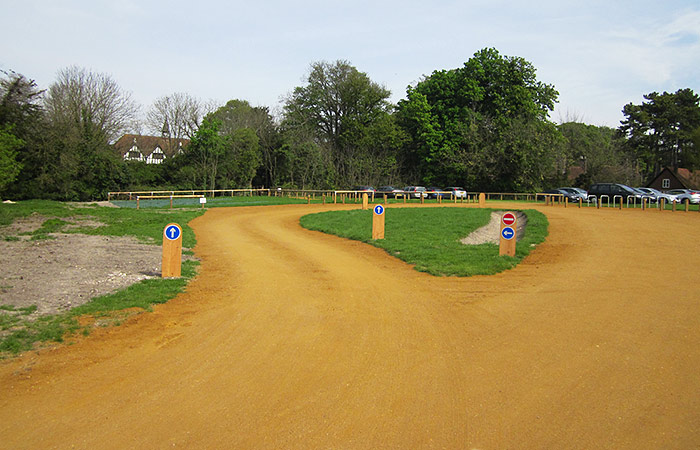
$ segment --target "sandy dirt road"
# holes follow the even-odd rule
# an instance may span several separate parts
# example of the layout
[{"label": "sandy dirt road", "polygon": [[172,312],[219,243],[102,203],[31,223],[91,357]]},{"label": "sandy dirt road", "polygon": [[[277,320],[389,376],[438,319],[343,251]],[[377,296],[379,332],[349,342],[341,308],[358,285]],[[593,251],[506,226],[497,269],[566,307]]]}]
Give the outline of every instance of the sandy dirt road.
[{"label": "sandy dirt road", "polygon": [[301,206],[213,209],[192,223],[198,238],[196,253],[202,260],[201,273],[182,296],[118,328],[102,330],[79,342],[0,364],[0,449],[130,448],[297,448],[614,449],[700,448],[700,214],[540,207],[550,220],[550,237],[515,269],[492,277],[438,278],[419,273],[376,248],[299,228],[298,217],[330,206]]}]

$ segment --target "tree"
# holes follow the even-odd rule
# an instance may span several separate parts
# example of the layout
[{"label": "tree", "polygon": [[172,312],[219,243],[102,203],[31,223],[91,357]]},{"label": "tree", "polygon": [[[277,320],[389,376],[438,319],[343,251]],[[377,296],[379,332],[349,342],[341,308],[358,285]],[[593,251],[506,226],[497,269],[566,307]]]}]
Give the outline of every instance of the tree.
[{"label": "tree", "polygon": [[23,141],[12,134],[10,128],[6,126],[0,128],[0,192],[2,191],[16,179],[22,166],[17,160],[17,150],[24,145]]},{"label": "tree", "polygon": [[398,103],[398,120],[410,137],[405,160],[417,176],[428,184],[464,184],[481,189],[536,189],[548,184],[547,180],[560,176],[554,164],[563,150],[561,136],[547,118],[559,95],[553,86],[537,81],[535,68],[523,58],[502,56],[494,49],[482,49],[458,69],[437,71],[407,90],[407,99]]},{"label": "tree", "polygon": [[567,122],[559,125],[559,129],[566,140],[567,167],[572,166],[579,166],[583,172],[577,177],[575,184],[580,187],[586,188],[590,185],[597,182],[612,182],[637,184],[639,180],[633,163],[623,149],[623,142],[615,129],[609,127],[590,125],[578,122]]},{"label": "tree", "polygon": [[1,71],[5,75],[0,81],[0,136],[1,144],[0,157],[2,169],[0,169],[0,190],[6,190],[15,198],[24,198],[33,191],[27,188],[29,183],[37,178],[37,166],[41,165],[41,161],[37,156],[37,151],[43,137],[45,127],[41,102],[44,91],[39,90],[34,80],[30,80],[20,74],[10,71]]},{"label": "tree", "polygon": [[42,191],[64,200],[86,200],[102,196],[106,190],[117,188],[122,177],[120,161],[109,144],[132,126],[138,109],[128,93],[124,92],[109,75],[93,73],[76,67],[70,67],[59,72],[58,78],[49,88],[44,103],[47,125],[42,159],[44,166],[37,181]]},{"label": "tree", "polygon": [[182,139],[191,139],[205,115],[211,112],[211,107],[191,95],[184,93],[175,93],[168,96],[161,97],[155,100],[149,109],[146,116],[146,125],[150,133],[167,138],[171,149],[177,149]]},{"label": "tree", "polygon": [[189,178],[195,187],[202,189],[216,189],[216,182],[220,164],[223,160],[226,150],[227,144],[226,140],[220,133],[221,122],[208,116],[207,116],[193,136],[189,146],[181,157],[185,161],[185,165],[181,169],[182,178]]},{"label": "tree", "polygon": [[[312,64],[306,85],[296,87],[285,101],[283,127],[288,132],[292,132],[296,136],[308,136],[313,140],[313,144],[330,155],[331,166],[328,170],[333,173],[337,184],[347,185],[368,182],[366,168],[371,165],[382,164],[382,156],[376,152],[374,148],[368,146],[367,135],[372,127],[379,123],[385,126],[390,123],[386,121],[392,107],[388,100],[391,92],[370,80],[365,73],[360,72],[348,62],[339,60],[334,63],[318,62]],[[386,148],[388,143],[380,143]]]},{"label": "tree", "polygon": [[[257,143],[249,148],[257,148],[258,155],[247,154],[246,159],[250,162],[257,162],[256,171],[262,163],[264,173],[261,179],[262,183],[267,186],[272,186],[278,183],[278,167],[281,160],[279,131],[267,107],[254,107],[244,100],[230,100],[226,105],[216,110],[212,115],[221,122],[221,133],[232,137],[234,143],[239,141],[240,137],[246,134],[240,134],[240,130],[251,130],[257,138]],[[247,182],[246,186],[252,182],[252,178]]]},{"label": "tree", "polygon": [[640,105],[628,104],[623,107],[624,120],[618,130],[626,139],[626,146],[636,157],[645,176],[651,176],[667,166],[676,169],[682,165],[690,169],[697,168],[696,163],[699,159],[700,148],[694,143],[694,135],[700,127],[700,97],[690,89],[681,89],[674,93],[659,93],[653,92],[643,97],[647,100]]}]

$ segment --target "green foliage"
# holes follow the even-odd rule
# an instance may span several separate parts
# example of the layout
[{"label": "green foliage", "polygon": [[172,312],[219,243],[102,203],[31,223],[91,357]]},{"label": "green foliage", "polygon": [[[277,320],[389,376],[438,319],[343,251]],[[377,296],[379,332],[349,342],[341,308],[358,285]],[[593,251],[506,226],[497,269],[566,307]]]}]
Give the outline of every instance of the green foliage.
[{"label": "green foliage", "polygon": [[580,166],[584,171],[576,178],[575,185],[586,189],[592,184],[598,182],[614,182],[626,184],[637,185],[639,180],[635,178],[633,163],[623,149],[624,142],[615,129],[603,126],[589,125],[577,122],[562,123],[558,128],[566,140],[567,156],[566,166]]},{"label": "green foliage", "polygon": [[[311,183],[317,186],[329,182],[336,185],[346,186],[378,181],[382,169],[374,173],[368,173],[368,169],[383,167],[395,160],[400,142],[396,137],[399,133],[390,117],[389,91],[370,80],[365,73],[360,72],[346,61],[336,61],[335,63],[317,62],[312,64],[306,85],[295,88],[285,103],[284,120],[282,126],[285,137],[289,168],[298,168],[297,162],[305,153],[313,155],[314,169],[311,174],[298,170],[291,173],[292,177],[300,175],[305,184],[309,174],[313,176]],[[322,157],[317,157],[316,150],[320,150]]]},{"label": "green foliage", "polygon": [[398,103],[398,118],[410,137],[405,161],[426,184],[448,185],[455,184],[471,188],[506,191],[539,189],[559,176],[555,163],[564,149],[560,133],[547,119],[548,113],[553,107],[558,95],[552,86],[536,81],[534,66],[522,58],[501,56],[495,49],[485,49],[476,53],[462,68],[446,71],[436,71],[407,91],[407,99]]},{"label": "green foliage", "polygon": [[628,104],[624,106],[623,113],[625,117],[619,130],[627,139],[626,143],[629,150],[636,156],[645,175],[650,177],[665,167],[677,168],[683,166],[689,169],[700,167],[695,165],[700,158],[700,148],[695,143],[695,137],[700,127],[700,97],[690,89],[680,89],[674,93],[665,92],[661,94],[654,92],[644,96],[647,101],[640,105]]},{"label": "green foliage", "polygon": [[0,127],[0,191],[2,191],[16,179],[20,172],[22,165],[17,159],[19,149],[24,145],[24,141],[18,138],[10,132],[11,128],[8,126]]},{"label": "green foliage", "polygon": [[427,272],[434,275],[465,276],[494,274],[513,267],[525,257],[535,245],[543,242],[547,234],[548,221],[544,215],[534,210],[524,211],[529,219],[525,235],[517,245],[516,256],[512,258],[498,255],[498,246],[494,244],[470,245],[461,244],[460,239],[489,222],[491,210],[459,208],[388,208],[386,212],[386,240],[372,240],[372,211],[353,210],[349,211],[333,211],[302,216],[300,223],[303,227],[369,243],[384,249],[390,254],[415,266],[416,270]]}]

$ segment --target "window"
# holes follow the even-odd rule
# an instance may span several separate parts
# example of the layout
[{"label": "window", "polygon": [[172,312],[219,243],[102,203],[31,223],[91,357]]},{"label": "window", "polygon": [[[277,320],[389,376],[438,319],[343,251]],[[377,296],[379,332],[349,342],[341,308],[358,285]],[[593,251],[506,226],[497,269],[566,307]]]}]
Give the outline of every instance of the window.
[{"label": "window", "polygon": [[670,179],[666,178],[662,180],[662,188],[666,189],[670,188]]}]

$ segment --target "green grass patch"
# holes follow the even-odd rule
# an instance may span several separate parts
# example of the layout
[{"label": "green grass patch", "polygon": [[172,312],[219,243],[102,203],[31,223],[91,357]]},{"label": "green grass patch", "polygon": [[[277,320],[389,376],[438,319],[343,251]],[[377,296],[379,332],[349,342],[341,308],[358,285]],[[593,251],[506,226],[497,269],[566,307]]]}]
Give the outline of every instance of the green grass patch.
[{"label": "green grass patch", "polygon": [[385,215],[386,238],[382,240],[372,240],[372,210],[332,211],[303,216],[299,223],[306,228],[364,242],[384,249],[390,254],[410,264],[414,264],[416,269],[437,276],[465,276],[494,274],[515,267],[538,244],[544,241],[547,234],[548,222],[543,214],[534,210],[523,210],[528,219],[525,235],[517,245],[515,257],[499,256],[497,244],[465,245],[458,241],[473,231],[487,224],[490,219],[491,209],[443,208],[387,208]]}]

